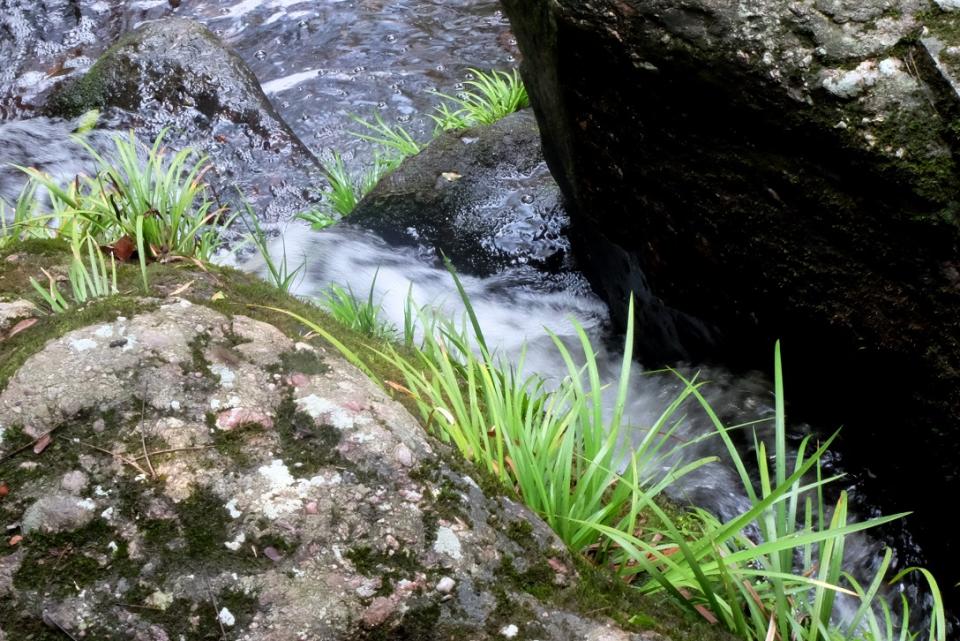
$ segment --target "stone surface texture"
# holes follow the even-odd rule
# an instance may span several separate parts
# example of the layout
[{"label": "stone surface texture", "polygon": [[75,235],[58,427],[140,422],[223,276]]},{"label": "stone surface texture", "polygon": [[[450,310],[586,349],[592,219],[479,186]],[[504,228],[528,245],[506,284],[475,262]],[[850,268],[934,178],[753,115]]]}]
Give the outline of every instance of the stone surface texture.
[{"label": "stone surface texture", "polygon": [[84,76],[55,89],[44,108],[50,115],[74,117],[91,108],[103,109],[102,125],[119,131],[134,128],[142,139],[149,140],[166,130],[168,144],[176,148],[194,145],[210,157],[217,170],[206,177],[223,198],[234,199],[238,187],[260,216],[271,221],[301,211],[320,197],[316,188],[324,183],[321,165],[274,109],[249,67],[208,29],[185,18],[168,18],[147,22],[118,39],[97,61]]},{"label": "stone surface texture", "polygon": [[[843,424],[850,439],[895,440],[897,447],[850,448],[846,467],[884,478],[877,493],[888,498],[887,512],[918,508],[913,520],[918,532],[935,533],[940,505],[925,502],[923,487],[960,488],[954,453],[960,418],[960,174],[955,157],[960,141],[957,71],[960,52],[960,15],[946,2],[915,0],[503,0],[524,57],[522,70],[543,136],[545,157],[568,202],[575,255],[622,327],[629,291],[638,299],[640,353],[650,364],[717,359],[739,368],[769,368],[774,341],[782,338],[793,406],[829,430]],[[951,565],[950,585],[960,580],[960,558],[946,537],[921,535],[929,553]]]},{"label": "stone surface texture", "polygon": [[528,639],[619,641],[663,639],[655,634],[628,633],[607,622],[589,619],[518,588],[538,581],[547,592],[575,585],[579,578],[567,550],[544,523],[513,501],[485,493],[468,474],[450,467],[413,417],[356,369],[321,348],[292,340],[271,325],[241,316],[230,317],[184,300],[145,301],[144,313],[71,331],[31,357],[0,394],[0,475],[8,489],[0,499],[0,638],[21,639],[62,631],[75,638],[165,640],[220,638],[265,641],[360,639],[497,639],[506,628]]},{"label": "stone surface texture", "polygon": [[419,245],[436,255],[445,254],[462,271],[484,275],[500,272],[506,266],[527,265],[547,271],[570,270],[569,242],[564,235],[568,221],[557,186],[543,160],[539,133],[533,113],[526,110],[511,115],[491,125],[442,134],[417,155],[408,159],[378,184],[350,216],[350,221],[377,232],[387,241],[396,244]]}]

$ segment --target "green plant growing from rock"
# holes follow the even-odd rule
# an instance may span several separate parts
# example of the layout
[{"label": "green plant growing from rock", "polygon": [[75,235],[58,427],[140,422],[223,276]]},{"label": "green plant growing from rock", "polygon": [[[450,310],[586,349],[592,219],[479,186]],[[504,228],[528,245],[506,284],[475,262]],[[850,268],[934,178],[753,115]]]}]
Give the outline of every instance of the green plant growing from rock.
[{"label": "green plant growing from rock", "polygon": [[[298,214],[298,218],[310,223],[313,229],[318,231],[330,226],[351,213],[362,198],[374,188],[381,178],[393,171],[407,158],[418,154],[424,147],[403,126],[387,124],[377,113],[371,121],[353,115],[353,121],[362,126],[362,130],[349,132],[355,137],[373,144],[376,148],[371,166],[358,172],[349,169],[338,151],[332,151],[329,160],[322,164],[330,187],[325,200],[312,209]],[[435,107],[436,114],[428,116],[435,122],[434,137],[444,132],[491,124],[518,110],[529,106],[528,95],[517,70],[507,72],[494,70],[489,73],[470,68],[472,79],[465,82],[468,88],[456,96],[432,92],[446,100]]]},{"label": "green plant growing from rock", "polygon": [[[94,239],[88,235],[82,237],[75,235],[70,238],[72,259],[67,275],[71,290],[74,304],[82,305],[92,299],[107,297],[118,293],[117,284],[116,262],[113,255],[110,256],[110,268],[108,272],[106,259]],[[32,286],[46,303],[53,313],[62,313],[73,307],[60,291],[56,277],[44,269],[48,282],[46,289],[35,278],[30,280]]]},{"label": "green plant growing from rock", "polygon": [[324,200],[312,209],[296,214],[297,218],[309,223],[316,232],[332,225],[352,212],[363,197],[370,192],[380,179],[398,166],[402,158],[388,157],[381,153],[375,154],[373,165],[357,175],[349,170],[339,152],[333,151],[329,160],[323,164],[325,174],[329,184],[329,189],[324,196]]},{"label": "green plant growing from rock", "polygon": [[529,98],[525,87],[516,68],[510,72],[493,70],[489,73],[470,68],[473,78],[463,84],[470,88],[454,96],[438,92],[434,93],[453,104],[442,103],[436,107],[437,114],[430,116],[436,124],[436,133],[443,131],[457,130],[479,125],[489,125],[516,111],[529,106]]},{"label": "green plant growing from rock", "polygon": [[266,232],[263,229],[256,214],[247,203],[244,203],[247,215],[241,219],[248,229],[247,240],[251,242],[263,259],[267,270],[268,281],[284,293],[289,293],[301,273],[306,267],[306,257],[297,268],[291,269],[288,262],[285,242],[281,234],[281,251],[282,255],[279,259],[275,259],[270,251]]},{"label": "green plant growing from rock", "polygon": [[[50,193],[52,211],[50,225],[58,235],[88,234],[101,244],[114,246],[114,253],[129,256],[135,251],[140,265],[144,290],[149,288],[147,265],[149,261],[162,261],[185,257],[208,262],[224,242],[224,233],[237,215],[226,216],[209,196],[203,177],[210,168],[206,160],[189,147],[172,154],[163,146],[164,132],[159,135],[150,147],[144,147],[131,131],[127,137],[114,136],[113,159],[102,155],[81,136],[73,136],[97,162],[98,170],[94,177],[78,177],[67,186],[33,168],[21,168],[31,179]],[[125,250],[117,249],[116,244],[128,244]]]},{"label": "green plant growing from rock", "polygon": [[397,338],[397,330],[381,318],[382,304],[375,302],[375,294],[376,276],[375,274],[365,300],[359,299],[348,286],[347,290],[334,283],[328,287],[321,300],[321,305],[329,311],[333,318],[342,324],[369,337],[380,340],[388,340]]},{"label": "green plant growing from rock", "polygon": [[[583,329],[577,329],[585,364],[581,366],[560,339],[553,339],[568,367],[567,377],[551,391],[538,376],[520,377],[522,365],[508,366],[490,350],[464,290],[454,274],[467,313],[463,328],[427,309],[415,312],[424,328],[421,345],[402,351],[390,345],[372,352],[403,373],[403,385],[390,381],[387,386],[414,401],[425,427],[512,491],[551,525],[570,547],[598,565],[613,567],[643,594],[665,594],[686,610],[745,639],[815,641],[916,639],[905,598],[898,611],[880,595],[884,582],[894,586],[910,573],[920,573],[927,583],[931,599],[926,638],[930,641],[946,640],[944,605],[936,580],[926,569],[908,568],[888,578],[893,553],[888,550],[874,576],[864,586],[842,568],[846,537],[906,516],[899,514],[850,523],[844,491],[829,510],[824,488],[839,477],[823,478],[821,462],[836,435],[814,446],[811,436],[802,441],[794,458],[788,454],[779,344],[775,356],[776,409],[772,450],[754,434],[760,483],[756,484],[729,433],[752,425],[724,426],[701,391],[703,382],[675,373],[683,388],[630,454],[621,450],[629,425],[624,415],[631,364],[632,304],[614,409],[606,416],[600,400],[602,387],[595,353]],[[683,451],[691,442],[676,444],[674,434],[691,402],[713,421],[714,431],[703,436],[721,440],[752,504],[747,511],[725,522],[696,507],[679,515],[661,506],[659,495],[683,476],[717,459],[711,458],[683,462]],[[841,599],[851,600],[856,610],[851,618],[841,621],[837,608]],[[369,357],[347,349],[347,358],[361,362]],[[748,536],[752,527],[761,532],[759,541]]]}]

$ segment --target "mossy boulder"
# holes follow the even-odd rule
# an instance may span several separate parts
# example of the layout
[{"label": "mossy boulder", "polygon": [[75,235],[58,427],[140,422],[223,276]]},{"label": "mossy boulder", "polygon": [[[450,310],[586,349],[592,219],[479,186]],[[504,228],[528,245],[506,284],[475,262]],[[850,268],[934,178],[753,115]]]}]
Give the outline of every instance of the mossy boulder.
[{"label": "mossy boulder", "polygon": [[269,220],[305,209],[319,198],[318,188],[324,181],[319,162],[278,114],[261,89],[259,81],[242,59],[202,25],[180,17],[149,21],[118,39],[95,63],[84,76],[67,81],[52,92],[43,110],[52,117],[75,117],[94,107],[105,111],[102,124],[118,130],[134,129],[146,141],[167,130],[167,143],[175,147],[194,146],[210,156],[217,170],[207,177],[224,199],[237,198],[236,188]]},{"label": "mossy boulder", "polygon": [[[320,340],[303,335],[294,319],[253,303],[290,309],[325,326],[358,351],[366,340],[336,326],[317,309],[230,269],[151,265],[149,298],[138,293],[138,267],[122,264],[119,281],[123,294],[52,317],[20,303],[17,308],[35,323],[0,337],[0,525],[0,640],[76,638],[283,641],[291,639],[525,639],[634,641],[673,638],[722,639],[716,631],[680,617],[671,608],[626,594],[622,584],[574,559],[542,521],[427,435],[405,408]],[[0,252],[0,288],[13,300],[29,299],[28,279],[67,261],[61,245],[36,241]],[[379,378],[399,376],[374,363]]]},{"label": "mossy boulder", "polygon": [[774,340],[783,339],[793,417],[813,419],[829,430],[844,425],[847,469],[864,471],[861,480],[885,500],[884,511],[917,510],[911,520],[920,541],[942,572],[942,584],[960,581],[960,556],[951,537],[941,536],[939,493],[960,491],[955,455],[960,429],[960,173],[957,162],[960,108],[956,79],[960,15],[928,0],[830,0],[729,2],[724,0],[503,0],[524,57],[523,73],[543,135],[545,157],[567,199],[572,222],[571,240],[580,263],[622,327],[631,291],[638,302],[640,356],[654,366],[684,360],[718,360],[739,369],[768,368]]}]

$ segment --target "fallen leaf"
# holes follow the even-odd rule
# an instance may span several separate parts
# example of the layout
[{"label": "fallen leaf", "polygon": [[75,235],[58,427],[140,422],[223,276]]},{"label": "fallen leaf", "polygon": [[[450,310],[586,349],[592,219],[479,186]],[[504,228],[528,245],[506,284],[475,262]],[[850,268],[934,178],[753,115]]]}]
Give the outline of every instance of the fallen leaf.
[{"label": "fallen leaf", "polygon": [[39,454],[43,452],[49,445],[52,441],[52,436],[48,433],[42,436],[34,443],[33,450],[34,454]]},{"label": "fallen leaf", "polygon": [[218,291],[212,295],[210,300],[215,301],[222,300],[226,298],[226,296],[222,291]]},{"label": "fallen leaf", "polygon": [[6,497],[9,493],[10,492],[8,484],[5,482],[0,482],[0,498]]},{"label": "fallen leaf", "polygon": [[112,246],[108,248],[116,259],[122,262],[128,262],[136,249],[136,245],[130,237],[125,235],[118,239]]},{"label": "fallen leaf", "polygon": [[15,546],[19,544],[23,539],[23,535],[15,535],[10,538],[8,542],[9,546]]},{"label": "fallen leaf", "polygon": [[389,387],[395,390],[403,393],[409,396],[413,397],[414,393],[410,390],[402,385],[393,381],[385,380],[385,384]]},{"label": "fallen leaf", "polygon": [[462,175],[456,172],[444,172],[440,174],[443,178],[449,182],[453,182],[462,178]]},{"label": "fallen leaf", "polygon": [[178,296],[186,291],[192,286],[195,281],[191,280],[172,291],[169,295],[171,297]]},{"label": "fallen leaf", "polygon": [[38,318],[28,318],[22,320],[15,324],[8,334],[6,338],[8,339],[25,330],[28,329],[38,322]]}]

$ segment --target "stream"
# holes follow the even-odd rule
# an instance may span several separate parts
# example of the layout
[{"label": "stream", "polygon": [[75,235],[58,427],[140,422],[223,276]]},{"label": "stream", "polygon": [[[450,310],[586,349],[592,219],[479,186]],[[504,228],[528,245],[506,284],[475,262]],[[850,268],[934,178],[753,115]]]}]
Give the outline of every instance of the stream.
[{"label": "stream", "polygon": [[[419,141],[428,139],[434,124],[425,116],[439,100],[431,92],[457,93],[473,68],[515,68],[519,52],[495,0],[43,0],[0,0],[0,129],[18,125],[22,136],[44,139],[55,135],[30,122],[53,83],[84,72],[114,39],[144,21],[172,14],[204,23],[234,49],[253,70],[270,100],[306,146],[318,157],[337,149],[349,160],[369,156],[369,145],[350,135],[351,115],[383,117],[387,122],[403,124]],[[544,327],[571,343],[575,340],[574,321],[586,330],[600,350],[600,364],[607,381],[615,380],[620,368],[619,338],[610,335],[605,304],[591,292],[581,276],[552,280],[520,263],[488,278],[465,275],[463,280],[489,342],[503,354],[517,354],[526,346],[526,369],[552,379],[567,372]],[[402,327],[403,302],[411,285],[416,303],[436,305],[455,315],[461,310],[451,278],[435,261],[412,248],[393,248],[372,234],[343,226],[317,233],[298,223],[283,226],[285,251],[295,265],[304,257],[308,267],[295,289],[298,295],[317,296],[332,282],[365,294],[376,276],[376,295],[388,320]],[[738,423],[772,416],[772,383],[757,373],[733,373],[718,366],[678,365],[711,382],[706,395],[723,418]],[[672,488],[674,498],[705,507],[726,518],[742,512],[748,504],[734,471],[721,463],[702,468]],[[631,425],[649,425],[678,392],[679,386],[671,374],[647,374],[635,365],[628,412]],[[861,576],[871,576],[883,553],[880,541],[856,536],[847,545],[847,565]],[[923,555],[906,528],[898,524],[881,532],[882,540],[896,548],[899,568],[923,561]],[[841,481],[862,516],[878,515],[878,504],[858,490],[862,480],[855,474]],[[713,427],[693,411],[677,436],[690,441]],[[687,456],[720,455],[716,439],[700,442]],[[835,454],[825,462],[831,472],[842,469],[842,458]],[[797,444],[812,428],[797,425],[791,439]],[[65,160],[57,159],[64,174],[76,169]],[[28,153],[45,153],[41,144]],[[788,399],[790,362],[786,361]],[[245,266],[256,271],[256,259]]]}]

